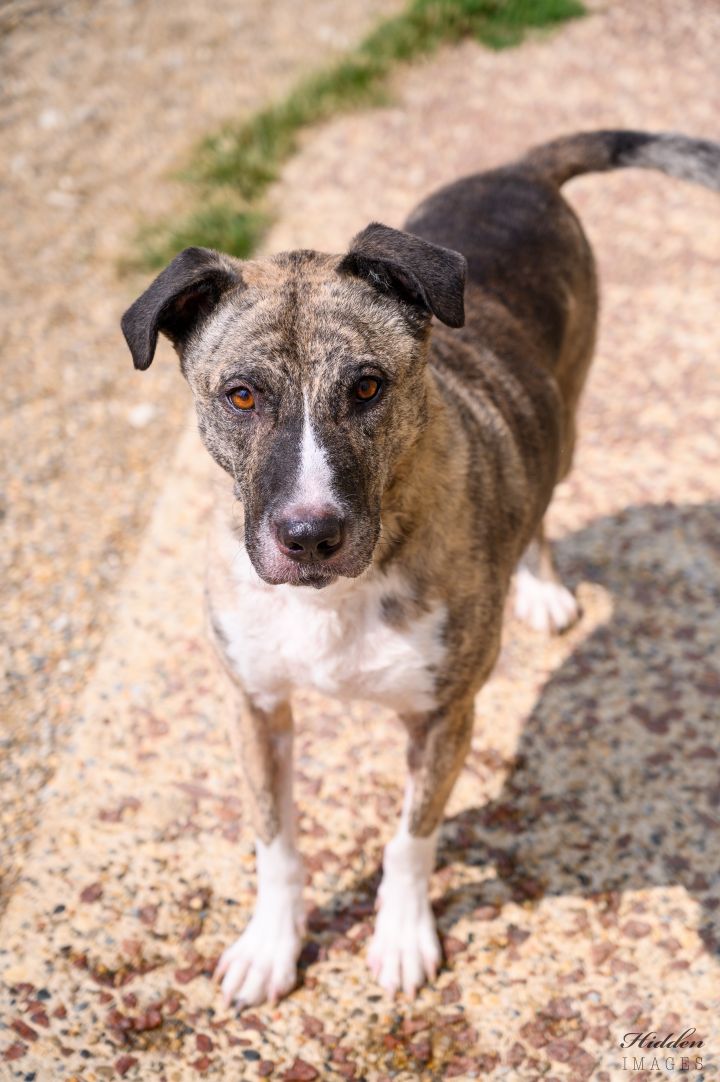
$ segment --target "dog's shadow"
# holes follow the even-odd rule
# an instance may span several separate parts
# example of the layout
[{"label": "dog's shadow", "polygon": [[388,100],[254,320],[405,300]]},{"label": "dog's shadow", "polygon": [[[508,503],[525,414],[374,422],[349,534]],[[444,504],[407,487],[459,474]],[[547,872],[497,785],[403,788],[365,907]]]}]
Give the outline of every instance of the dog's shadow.
[{"label": "dog's shadow", "polygon": [[[640,505],[598,520],[562,541],[556,550],[563,577],[568,583],[599,583],[612,599],[612,617],[587,635],[551,676],[527,720],[511,768],[498,798],[472,807],[447,820],[441,835],[438,866],[465,865],[464,884],[447,890],[434,904],[441,932],[447,934],[460,918],[484,908],[560,895],[594,896],[613,906],[623,891],[681,885],[701,904],[700,933],[707,948],[717,952],[720,937],[720,502],[701,505]],[[341,933],[370,912],[380,869],[311,915],[310,933],[331,926]],[[491,870],[473,881],[467,866]],[[318,954],[311,944],[302,968]]]},{"label": "dog's shadow", "polygon": [[440,849],[440,866],[457,862],[494,866],[498,878],[448,891],[438,902],[439,924],[444,931],[479,905],[562,895],[603,896],[608,905],[618,901],[619,892],[682,885],[701,906],[700,934],[707,948],[717,953],[720,941],[720,502],[699,505],[641,505],[595,521],[556,546],[565,581],[598,583],[612,596],[612,616],[579,644],[547,682],[524,727],[514,763],[498,799],[464,811],[446,822]]}]

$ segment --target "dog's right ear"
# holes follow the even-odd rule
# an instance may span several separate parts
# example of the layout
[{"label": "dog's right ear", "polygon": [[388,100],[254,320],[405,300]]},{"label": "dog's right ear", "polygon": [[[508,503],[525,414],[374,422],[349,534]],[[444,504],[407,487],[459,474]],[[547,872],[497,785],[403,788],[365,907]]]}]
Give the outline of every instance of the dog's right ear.
[{"label": "dog's right ear", "polygon": [[136,369],[146,370],[153,360],[159,332],[167,336],[180,354],[189,337],[214,309],[225,292],[242,284],[242,277],[219,252],[199,247],[190,247],[181,252],[159,275],[149,287],[130,307],[122,317],[121,326]]}]

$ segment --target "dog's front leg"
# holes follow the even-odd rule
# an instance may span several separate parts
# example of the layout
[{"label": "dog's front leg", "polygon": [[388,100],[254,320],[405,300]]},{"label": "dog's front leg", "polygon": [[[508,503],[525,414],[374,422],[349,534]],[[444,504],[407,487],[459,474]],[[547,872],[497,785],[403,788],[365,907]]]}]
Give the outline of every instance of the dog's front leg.
[{"label": "dog's front leg", "polygon": [[409,730],[408,761],[409,770],[401,819],[397,832],[385,848],[382,880],[378,894],[378,917],[368,956],[371,970],[381,985],[392,995],[400,988],[411,997],[427,978],[434,979],[441,957],[441,952],[429,899],[429,881],[434,867],[438,833],[444,807],[462,766],[470,744],[473,721],[473,699],[456,703],[440,716],[405,719]]},{"label": "dog's front leg", "polygon": [[246,780],[249,808],[256,836],[258,888],[254,913],[244,933],[222,954],[215,975],[222,980],[222,991],[226,1004],[234,1002],[241,1006],[257,1005],[267,1000],[274,1003],[294,986],[305,921],[302,894],[304,874],[296,844],[292,786],[292,719],[287,702],[270,712],[261,710],[241,696],[238,726],[233,735]]}]

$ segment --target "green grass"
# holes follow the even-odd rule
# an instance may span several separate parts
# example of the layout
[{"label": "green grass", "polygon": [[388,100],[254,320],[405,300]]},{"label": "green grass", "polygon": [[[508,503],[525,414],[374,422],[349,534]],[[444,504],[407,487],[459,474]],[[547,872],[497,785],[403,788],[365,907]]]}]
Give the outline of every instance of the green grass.
[{"label": "green grass", "polygon": [[155,269],[162,267],[184,248],[197,245],[221,250],[239,258],[247,258],[256,250],[270,223],[269,215],[256,208],[245,206],[230,192],[202,197],[199,209],[178,222],[161,222],[142,228],[138,236],[137,255],[124,263],[122,270]]},{"label": "green grass", "polygon": [[195,244],[218,248],[240,257],[247,257],[259,243],[270,221],[261,201],[269,185],[276,180],[283,164],[296,150],[301,131],[342,112],[385,101],[388,78],[398,65],[430,54],[443,44],[452,44],[471,37],[496,50],[519,44],[527,29],[548,27],[585,13],[580,0],[412,0],[401,14],[381,21],[355,48],[333,64],[301,80],[288,95],[237,125],[228,125],[202,142],[184,176],[196,186],[199,208],[178,225],[160,223],[140,235],[140,262],[147,266],[160,266],[184,246]]}]

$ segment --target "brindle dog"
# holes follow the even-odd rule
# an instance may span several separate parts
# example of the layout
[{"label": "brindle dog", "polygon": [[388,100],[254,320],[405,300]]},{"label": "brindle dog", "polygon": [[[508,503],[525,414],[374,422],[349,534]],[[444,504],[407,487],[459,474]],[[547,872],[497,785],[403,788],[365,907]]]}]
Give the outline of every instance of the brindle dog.
[{"label": "brindle dog", "polygon": [[679,136],[610,131],[577,135],[539,147],[516,164],[461,180],[429,197],[411,216],[404,232],[373,223],[361,232],[343,256],[301,250],[245,262],[202,248],[189,248],[174,259],[124,316],[122,324],[137,369],[151,365],[159,332],[171,338],[194,395],[201,436],[227,481],[227,496],[220,501],[208,579],[210,623],[238,699],[234,734],[248,784],[250,810],[257,837],[259,888],[255,913],[243,935],[225,952],[218,967],[225,999],[247,1005],[276,999],[293,988],[303,929],[302,867],[296,846],[291,787],[291,690],[305,684],[334,696],[378,701],[394,709],[407,727],[409,775],[400,827],[385,851],[378,918],[368,960],[384,988],[412,993],[439,966],[440,950],[427,894],[441,815],[471,742],[474,698],[497,657],[505,597],[517,568],[516,611],[539,629],[561,631],[577,618],[576,602],[556,577],[541,525],[555,485],[570,469],[575,439],[575,413],[593,350],[598,306],[593,257],[580,224],[558,187],[578,173],[639,165],[720,189],[720,146]]}]

